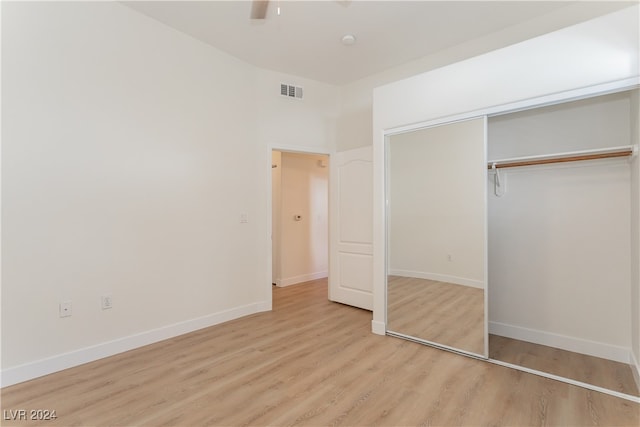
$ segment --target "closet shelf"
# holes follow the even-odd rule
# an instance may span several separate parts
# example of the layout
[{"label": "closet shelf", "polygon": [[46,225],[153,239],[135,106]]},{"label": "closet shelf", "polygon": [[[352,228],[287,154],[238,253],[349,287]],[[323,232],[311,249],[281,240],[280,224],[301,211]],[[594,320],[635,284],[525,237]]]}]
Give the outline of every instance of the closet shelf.
[{"label": "closet shelf", "polygon": [[530,156],[521,157],[506,159],[493,160],[488,162],[487,169],[516,167],[569,162],[631,156],[638,152],[638,145],[624,146],[601,149],[586,150],[546,155]]}]

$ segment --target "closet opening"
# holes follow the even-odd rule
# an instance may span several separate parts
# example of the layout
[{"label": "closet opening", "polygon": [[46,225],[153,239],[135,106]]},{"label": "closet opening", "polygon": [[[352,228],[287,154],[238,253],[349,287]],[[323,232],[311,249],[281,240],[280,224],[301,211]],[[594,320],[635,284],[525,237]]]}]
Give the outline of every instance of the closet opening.
[{"label": "closet opening", "polygon": [[637,151],[639,123],[638,89],[496,116],[488,118],[487,173],[488,199],[488,262],[489,358],[510,365],[518,366],[632,396],[640,396],[639,365],[635,355],[640,354],[640,258],[639,253],[640,169]]}]

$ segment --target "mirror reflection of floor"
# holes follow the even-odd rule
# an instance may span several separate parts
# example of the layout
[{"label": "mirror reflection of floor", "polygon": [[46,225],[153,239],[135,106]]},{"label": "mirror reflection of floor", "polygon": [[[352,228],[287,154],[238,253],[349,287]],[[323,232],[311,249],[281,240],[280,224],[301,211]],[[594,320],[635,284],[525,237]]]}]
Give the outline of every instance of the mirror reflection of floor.
[{"label": "mirror reflection of floor", "polygon": [[639,390],[634,380],[630,366],[626,364],[551,347],[518,340],[495,335],[489,335],[489,354],[490,358],[549,373],[587,383],[634,396],[640,396]]},{"label": "mirror reflection of floor", "polygon": [[399,333],[478,354],[484,354],[484,289],[431,280],[396,276],[389,276],[387,284],[387,327],[389,331]]}]

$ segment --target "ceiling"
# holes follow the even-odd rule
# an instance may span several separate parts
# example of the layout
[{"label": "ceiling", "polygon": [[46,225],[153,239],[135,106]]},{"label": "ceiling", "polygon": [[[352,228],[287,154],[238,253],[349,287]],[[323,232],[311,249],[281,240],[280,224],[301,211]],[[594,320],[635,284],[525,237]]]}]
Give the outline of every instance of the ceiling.
[{"label": "ceiling", "polygon": [[[518,24],[530,23],[526,37],[539,34],[549,31],[550,25],[559,28],[629,5],[621,2],[509,1],[361,1],[355,0],[287,1],[270,0],[265,20],[250,20],[251,1],[136,1],[123,3],[131,8],[256,66],[333,84],[342,85],[480,37],[497,32]],[[342,45],[341,38],[346,34],[354,34],[357,42],[350,46]],[[565,17],[561,20],[556,17],[563,12]]]}]

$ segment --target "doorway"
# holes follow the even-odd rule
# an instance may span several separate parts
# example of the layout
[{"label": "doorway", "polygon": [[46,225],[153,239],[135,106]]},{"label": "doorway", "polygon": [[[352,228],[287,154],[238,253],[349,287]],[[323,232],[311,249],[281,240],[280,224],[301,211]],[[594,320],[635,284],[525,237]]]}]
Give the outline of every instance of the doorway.
[{"label": "doorway", "polygon": [[271,166],[272,174],[272,190],[271,194],[272,216],[272,283],[280,287],[287,286],[327,277],[329,252],[328,205],[329,179],[329,156],[324,154],[315,154],[272,150]]}]

